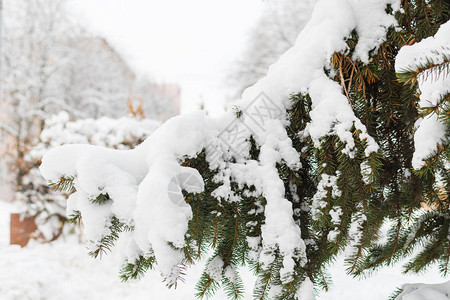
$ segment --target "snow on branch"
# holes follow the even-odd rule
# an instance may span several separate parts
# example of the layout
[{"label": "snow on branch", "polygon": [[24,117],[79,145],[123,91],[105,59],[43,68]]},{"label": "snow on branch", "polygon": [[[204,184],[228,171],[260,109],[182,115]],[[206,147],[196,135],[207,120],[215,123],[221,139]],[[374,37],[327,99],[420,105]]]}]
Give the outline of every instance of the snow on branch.
[{"label": "snow on branch", "polygon": [[450,20],[442,25],[435,36],[427,38],[416,44],[402,47],[397,55],[395,68],[400,80],[407,83],[413,84],[417,81],[420,92],[419,107],[425,110],[425,114],[416,122],[416,131],[414,137],[415,152],[413,158],[413,168],[419,169],[425,165],[427,160],[437,149],[438,145],[447,144],[448,140],[443,122],[439,118],[439,110],[441,105],[446,102],[445,99],[449,97],[450,89],[450,76],[447,75],[450,68]]}]

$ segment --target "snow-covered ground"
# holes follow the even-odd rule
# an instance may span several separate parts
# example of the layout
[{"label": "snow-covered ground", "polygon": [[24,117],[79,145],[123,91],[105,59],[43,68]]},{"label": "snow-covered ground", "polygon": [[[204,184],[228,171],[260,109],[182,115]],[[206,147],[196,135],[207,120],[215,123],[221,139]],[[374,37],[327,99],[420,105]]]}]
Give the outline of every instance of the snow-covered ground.
[{"label": "snow-covered ground", "polygon": [[[149,271],[142,280],[130,284],[122,283],[118,276],[119,267],[111,254],[100,260],[89,257],[84,246],[78,243],[76,239],[63,241],[62,240],[49,244],[30,243],[27,247],[22,249],[18,246],[9,245],[9,212],[16,210],[13,205],[0,201],[0,300],[32,300],[43,299],[48,300],[113,299],[142,299],[175,300],[194,299],[195,285],[201,274],[203,268],[200,264],[191,268],[185,282],[180,284],[177,289],[168,290],[162,282],[158,273]],[[219,291],[216,299],[226,299],[225,294]],[[246,299],[251,299],[251,289],[246,295]],[[251,278],[251,274],[245,274],[246,278]]]},{"label": "snow-covered ground", "polygon": [[[134,299],[139,300],[143,299],[174,300],[195,299],[195,285],[201,273],[203,267],[200,263],[189,270],[185,283],[181,283],[176,290],[167,289],[156,272],[149,271],[145,277],[140,281],[129,284],[122,283],[118,277],[118,266],[112,255],[107,256],[100,260],[95,260],[88,256],[84,246],[79,244],[76,240],[58,241],[51,244],[42,244],[32,243],[22,250],[19,246],[9,245],[9,213],[16,209],[14,205],[0,201],[0,299],[8,300],[63,299],[67,300],[74,299]],[[437,268],[431,268],[429,272],[423,275],[409,276],[400,275],[401,267],[383,269],[370,278],[365,280],[354,279],[347,275],[342,267],[342,259],[338,259],[335,265],[330,268],[334,283],[330,291],[318,294],[317,299],[324,300],[384,300],[399,286],[405,283],[421,282],[426,283],[440,283],[446,281],[439,274]],[[247,287],[244,299],[252,299],[253,275],[247,270],[243,270],[242,274]],[[225,294],[219,291],[213,299],[226,299]]]}]

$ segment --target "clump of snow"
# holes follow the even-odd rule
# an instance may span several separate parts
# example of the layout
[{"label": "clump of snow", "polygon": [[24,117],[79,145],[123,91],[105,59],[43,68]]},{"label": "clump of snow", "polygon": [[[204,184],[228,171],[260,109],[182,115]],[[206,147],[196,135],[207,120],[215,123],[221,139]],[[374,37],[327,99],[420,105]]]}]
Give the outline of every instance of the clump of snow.
[{"label": "clump of snow", "polygon": [[235,267],[233,266],[227,266],[224,271],[224,275],[230,282],[235,283],[236,283],[237,276],[237,272]]},{"label": "clump of snow", "polygon": [[268,299],[274,299],[279,298],[282,294],[282,286],[278,285],[275,285],[271,286],[269,291],[268,294]]},{"label": "clump of snow", "polygon": [[413,155],[412,164],[415,169],[419,169],[424,166],[426,159],[436,150],[438,145],[446,138],[445,131],[445,127],[443,123],[438,119],[438,114],[432,113],[416,122],[416,131],[414,135],[414,142],[415,150]]},{"label": "clump of snow", "polygon": [[365,161],[361,163],[360,167],[362,178],[365,184],[369,184],[372,183],[372,178],[371,176],[373,171],[368,161]]},{"label": "clump of snow", "polygon": [[334,224],[339,224],[340,222],[340,216],[343,214],[342,209],[341,207],[335,206],[330,210],[331,222]]},{"label": "clump of snow", "polygon": [[398,296],[397,296],[396,300],[446,300],[450,299],[450,281],[440,284],[425,284],[421,283],[413,284],[406,284],[402,286],[403,292]]},{"label": "clump of snow", "polygon": [[[217,256],[211,260],[206,268],[205,272],[214,280],[218,282],[220,282],[220,281],[222,277],[222,273],[224,272],[223,268],[224,264],[223,260],[218,256]],[[228,270],[228,275],[230,275]]]},{"label": "clump of snow", "polygon": [[[396,58],[395,65],[396,72],[400,73],[409,70],[415,70],[419,68],[419,66],[427,65],[430,63],[439,64],[444,62],[444,56],[450,56],[450,21],[449,21],[441,25],[439,29],[435,35],[424,39],[420,42],[413,45],[406,45],[401,48]],[[430,100],[425,98],[420,100],[425,103]]]},{"label": "clump of snow", "polygon": [[[436,65],[444,62],[444,57],[450,57],[450,20],[446,23],[442,24],[435,36],[427,38],[418,43],[411,46],[405,46],[401,48],[396,58],[395,68],[397,73],[400,73],[411,70],[418,72],[420,68],[431,63]],[[415,150],[412,163],[415,169],[419,169],[423,167],[427,158],[435,151],[438,145],[448,139],[445,134],[445,128],[441,121],[439,121],[437,113],[433,112],[416,123],[416,131],[414,137]],[[420,95],[419,107],[423,108],[437,106],[444,95],[450,93],[450,77],[444,75],[438,76],[427,74],[426,70],[418,75],[418,83],[421,94]]]},{"label": "clump of snow", "polygon": [[313,284],[310,279],[310,278],[307,277],[302,283],[295,296],[297,300],[314,300],[315,298],[314,292],[314,288]]},{"label": "clump of snow", "polygon": [[[320,180],[317,186],[317,191],[313,197],[313,201],[311,209],[312,209],[312,215],[313,219],[318,220],[322,217],[322,211],[329,203],[331,201],[331,197],[339,197],[343,193],[339,189],[337,183],[338,178],[340,174],[338,171],[336,176],[332,175],[324,174],[321,175]],[[330,199],[327,199],[328,196]]]},{"label": "clump of snow", "polygon": [[261,238],[259,237],[246,237],[246,239],[249,249],[250,249],[248,255],[249,259],[255,261],[259,261],[259,253],[261,252],[260,241],[261,243]]},{"label": "clump of snow", "polygon": [[355,48],[353,58],[360,59],[362,62],[367,64],[369,61],[369,52],[373,50],[378,50],[379,45],[386,40],[386,30],[390,27],[397,23],[394,16],[386,13],[385,10],[389,4],[395,12],[400,9],[400,1],[390,0],[392,1],[378,0],[376,1],[352,1],[353,9],[356,16],[356,30],[358,34],[358,43]]}]

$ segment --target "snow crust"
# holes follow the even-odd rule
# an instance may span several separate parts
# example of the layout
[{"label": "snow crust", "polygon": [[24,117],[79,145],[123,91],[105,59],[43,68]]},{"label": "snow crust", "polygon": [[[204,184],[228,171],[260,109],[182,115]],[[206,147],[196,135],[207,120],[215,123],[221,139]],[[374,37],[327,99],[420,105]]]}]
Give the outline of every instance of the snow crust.
[{"label": "snow crust", "polygon": [[[446,23],[442,24],[435,36],[427,38],[418,43],[411,46],[405,46],[401,48],[396,58],[395,68],[397,73],[401,73],[410,70],[419,70],[420,67],[430,63],[439,64],[443,62],[444,56],[450,57],[450,20]],[[446,138],[444,125],[439,121],[437,113],[431,113],[426,117],[418,120],[414,137],[415,150],[412,162],[414,168],[419,169],[423,167],[427,158],[436,150],[437,145],[443,142]],[[421,94],[420,95],[419,107],[423,108],[436,106],[444,95],[450,92],[450,77],[429,75],[424,72],[418,75],[418,83]]]},{"label": "snow crust", "polygon": [[[367,63],[370,51],[375,51],[384,40],[386,28],[395,25],[395,17],[385,12],[388,4],[395,9],[399,7],[400,0],[322,0],[317,3],[310,21],[298,37],[295,45],[270,67],[267,76],[245,91],[241,101],[237,104],[243,115],[237,118],[231,111],[218,118],[213,119],[200,112],[174,117],[162,125],[145,141],[133,150],[115,150],[83,145],[67,145],[53,149],[45,155],[40,170],[46,179],[56,182],[62,177],[74,178],[76,193],[70,197],[70,209],[81,211],[89,238],[95,241],[106,234],[110,218],[113,214],[126,223],[134,226],[134,233],[121,237],[128,242],[128,249],[135,249],[139,253],[155,253],[158,269],[169,282],[175,280],[179,274],[178,266],[184,259],[183,251],[174,249],[184,247],[188,221],[193,217],[190,206],[174,205],[168,193],[168,186],[173,183],[172,179],[183,172],[201,178],[197,171],[180,165],[185,157],[195,157],[202,149],[206,149],[206,160],[219,171],[214,180],[222,185],[212,194],[221,201],[241,201],[231,190],[230,182],[255,187],[253,194],[264,196],[267,202],[264,211],[265,222],[262,228],[262,240],[249,239],[253,250],[252,257],[256,257],[265,269],[272,262],[278,248],[283,258],[283,266],[280,272],[281,282],[288,282],[292,279],[296,262],[306,263],[305,244],[301,237],[300,227],[294,221],[292,203],[286,199],[284,185],[279,175],[276,165],[282,163],[295,170],[301,167],[299,156],[286,132],[286,109],[290,108],[289,97],[292,93],[309,93],[312,100],[311,122],[302,134],[311,136],[316,146],[320,145],[322,136],[336,135],[346,144],[344,152],[352,158],[355,145],[351,129],[353,125],[361,131],[360,137],[367,142],[366,155],[378,150],[378,146],[359,119],[355,116],[347,98],[343,94],[339,85],[327,76],[328,71],[332,72],[329,60],[334,51],[347,51],[345,40],[354,29],[358,32],[359,40],[354,57]],[[249,159],[249,136],[253,136],[260,149],[258,160]],[[88,200],[103,193],[108,193],[113,201],[97,207]],[[302,284],[301,295],[311,294],[312,285]],[[224,272],[218,264],[214,264],[214,274]],[[131,261],[137,255],[129,250],[126,254]],[[271,292],[275,294],[282,288],[272,287]],[[339,210],[335,208],[335,222],[339,215]],[[331,186],[324,183],[324,190]],[[316,203],[321,203],[318,194]],[[201,188],[192,192],[201,192]]]}]

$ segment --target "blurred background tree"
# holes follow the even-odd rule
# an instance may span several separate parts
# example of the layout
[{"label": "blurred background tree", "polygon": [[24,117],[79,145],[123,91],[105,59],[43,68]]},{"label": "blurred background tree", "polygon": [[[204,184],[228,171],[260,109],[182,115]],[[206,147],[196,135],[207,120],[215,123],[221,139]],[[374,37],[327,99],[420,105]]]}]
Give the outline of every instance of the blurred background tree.
[{"label": "blurred background tree", "polygon": [[226,77],[226,85],[229,86],[232,92],[232,100],[239,99],[245,89],[255,83],[267,74],[268,69],[271,64],[275,63],[277,59],[293,45],[298,35],[308,22],[317,0],[282,0],[278,1],[269,1],[258,22],[249,33],[247,41],[242,53],[235,61]]},{"label": "blurred background tree", "polygon": [[61,110],[69,112],[71,121],[81,118],[98,118],[102,116],[117,118],[128,115],[127,103],[140,101],[145,116],[159,120],[165,120],[179,113],[180,88],[176,85],[152,82],[151,78],[136,73],[106,39],[89,33],[73,18],[67,8],[67,0],[17,0],[5,2],[3,11],[0,83],[1,87],[0,104],[0,166],[0,186],[4,192],[4,200],[8,200],[8,190],[18,190],[24,184],[23,178],[30,170],[24,160],[32,145],[38,143],[40,134],[45,125],[45,120]]}]

